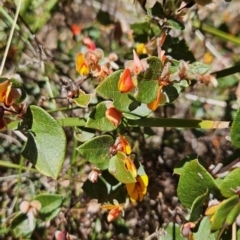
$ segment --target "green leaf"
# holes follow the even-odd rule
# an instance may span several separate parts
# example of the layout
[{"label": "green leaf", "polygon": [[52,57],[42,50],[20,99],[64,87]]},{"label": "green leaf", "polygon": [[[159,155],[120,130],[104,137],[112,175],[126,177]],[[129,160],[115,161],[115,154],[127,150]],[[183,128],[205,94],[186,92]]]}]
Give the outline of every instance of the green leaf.
[{"label": "green leaf", "polygon": [[91,182],[90,180],[86,180],[83,185],[83,189],[85,193],[89,195],[92,198],[98,199],[99,204],[100,203],[107,202],[113,202],[114,199],[118,201],[119,202],[125,202],[125,201],[127,194],[125,187],[120,183],[110,174],[108,170],[104,170],[101,175],[96,182]]},{"label": "green leaf", "polygon": [[198,220],[202,213],[202,211],[204,204],[208,198],[209,194],[208,188],[204,194],[197,197],[194,201],[191,208],[191,211],[189,219],[190,222],[196,222]]},{"label": "green leaf", "polygon": [[214,231],[215,231],[222,228],[228,215],[234,207],[239,201],[239,196],[237,195],[235,195],[230,198],[221,202],[216,211],[211,219],[212,219],[211,226],[211,230]]},{"label": "green leaf", "polygon": [[190,65],[190,71],[194,73],[195,74],[204,74],[210,69],[209,65],[205,64],[201,62],[194,62],[194,63]]},{"label": "green leaf", "polygon": [[180,90],[179,92],[179,88],[178,90],[177,87],[172,85],[167,85],[169,86],[164,86],[163,88],[163,92],[167,95],[168,99],[167,98],[167,103],[171,103],[172,102],[176,99],[178,98]]},{"label": "green leaf", "polygon": [[190,162],[194,160],[198,160],[197,159],[198,156],[195,154],[191,154],[193,155],[190,155],[184,158],[177,162],[177,164],[175,166],[174,170],[174,174],[176,174],[181,175],[182,171],[183,171],[185,166]]},{"label": "green leaf", "polygon": [[167,22],[168,23],[167,27],[172,29],[183,30],[184,29],[184,25],[180,22],[175,19],[168,19]]},{"label": "green leaf", "polygon": [[95,136],[95,130],[91,129],[81,128],[77,128],[76,126],[74,133],[74,137],[80,142],[85,142],[91,139]]},{"label": "green leaf", "polygon": [[236,219],[240,213],[240,202],[237,202],[237,203],[231,210],[228,214],[224,224],[226,226],[230,226]]},{"label": "green leaf", "polygon": [[28,130],[28,139],[24,149],[22,153],[23,157],[26,158],[35,165],[36,169],[41,173],[52,178],[57,179],[58,176],[65,158],[66,144],[66,137],[64,132],[62,128],[59,124],[54,118],[41,108],[33,105],[28,108],[26,113],[21,124],[20,128]]},{"label": "green leaf", "polygon": [[139,90],[138,91],[137,95],[135,96],[138,101],[142,103],[146,103],[146,104],[151,102],[155,100],[157,97],[159,85],[157,81],[152,80],[150,81],[140,81],[138,85]]},{"label": "green leaf", "polygon": [[163,9],[162,4],[158,2],[155,2],[154,6],[153,4],[153,7],[148,10],[150,14],[148,15],[152,16],[156,16],[160,18],[165,18],[166,16]]},{"label": "green leaf", "polygon": [[149,115],[152,111],[148,108],[146,104],[142,104],[139,106],[134,110],[130,113],[123,113],[123,116],[128,119],[141,119],[141,117],[144,117]]},{"label": "green leaf", "polygon": [[39,212],[40,216],[44,221],[48,221],[54,218],[60,212],[62,203],[63,203],[63,198],[62,196],[57,194],[52,194],[44,193],[35,196],[34,199],[39,201],[41,204],[41,208]]},{"label": "green leaf", "polygon": [[106,118],[105,114],[107,110],[106,104],[108,103],[106,101],[98,104],[94,110],[90,114],[85,127],[97,129],[103,131],[111,131],[117,128],[110,120]]},{"label": "green leaf", "polygon": [[231,141],[234,147],[236,148],[240,148],[240,107],[237,111],[236,115],[233,121],[231,128],[230,137],[231,135]]},{"label": "green leaf", "polygon": [[220,188],[221,193],[224,197],[228,198],[234,195],[236,195],[236,192],[239,191],[240,187],[240,168],[236,168],[238,169],[235,169],[229,173],[228,174],[223,180],[221,183]]},{"label": "green leaf", "polygon": [[80,91],[78,98],[74,98],[73,101],[79,106],[84,108],[87,107],[91,100],[92,95],[91,94],[87,94],[82,91]]},{"label": "green leaf", "polygon": [[216,239],[213,233],[211,233],[211,226],[210,222],[209,217],[204,217],[201,221],[200,225],[197,232],[195,233],[193,233],[194,239],[195,240],[216,240]]},{"label": "green leaf", "polygon": [[98,179],[96,182],[92,182],[88,179],[85,181],[82,187],[83,191],[92,198],[94,199],[98,199],[98,202],[101,203],[108,201],[108,191],[107,184],[103,179],[99,178]]},{"label": "green leaf", "polygon": [[124,183],[124,184],[136,182],[135,177],[132,173],[132,172],[128,170],[125,166],[125,162],[124,161],[126,157],[127,156],[123,153],[119,151],[116,155],[111,158],[109,163],[109,167],[108,169],[111,174],[120,182]]},{"label": "green leaf", "polygon": [[186,207],[191,209],[192,205],[196,199],[197,198],[205,194],[207,190],[211,193],[216,194],[214,195],[219,194],[219,190],[213,178],[207,171],[204,167],[199,164],[198,160],[193,160],[185,166],[181,172],[181,173],[177,190],[177,194],[181,203]]},{"label": "green leaf", "polygon": [[109,161],[111,157],[110,152],[110,148],[114,145],[114,141],[112,137],[108,135],[103,135],[99,137],[96,137],[83,144],[79,147],[77,149],[78,152],[86,159],[90,162],[94,164],[99,168],[102,170],[107,169],[109,164]]},{"label": "green leaf", "polygon": [[34,229],[35,229],[36,225],[36,220],[37,219],[33,218],[33,221],[30,225],[29,219],[27,215],[22,213],[18,213],[12,220],[10,229],[11,228],[15,237],[19,239],[24,238],[30,238]]},{"label": "green leaf", "polygon": [[[180,229],[179,225],[174,223],[170,222],[167,227],[166,229],[167,233],[166,235],[163,235],[158,238],[158,240],[186,240],[186,238],[182,237],[180,233]],[[161,230],[160,231],[161,233]]]},{"label": "green leaf", "polygon": [[160,75],[163,68],[162,64],[159,58],[154,56],[153,56],[146,58],[148,65],[148,67],[145,72],[140,73],[138,76],[139,83],[141,81],[157,80],[155,81],[157,81]]},{"label": "green leaf", "polygon": [[169,35],[168,35],[162,48],[166,51],[166,55],[170,55],[173,58],[178,60],[182,60],[192,62],[196,61],[195,60],[195,58],[192,52],[191,50],[190,52],[188,45],[185,40],[181,39],[180,39],[177,37],[172,37]]},{"label": "green leaf", "polygon": [[133,35],[134,41],[144,43],[148,41],[148,39],[150,31],[149,32],[150,28],[150,23],[146,21],[145,22],[141,22],[132,24],[130,26],[133,31]]}]

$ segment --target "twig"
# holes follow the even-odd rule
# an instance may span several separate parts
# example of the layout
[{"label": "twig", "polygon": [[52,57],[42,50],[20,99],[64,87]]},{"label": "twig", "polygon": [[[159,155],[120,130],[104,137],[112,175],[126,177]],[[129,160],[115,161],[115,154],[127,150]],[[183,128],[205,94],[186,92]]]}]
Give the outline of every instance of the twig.
[{"label": "twig", "polygon": [[0,75],[1,77],[2,73],[4,67],[8,52],[12,39],[16,24],[20,10],[22,2],[22,0],[19,0],[19,1],[16,12],[14,19],[14,21],[11,29],[9,38],[8,39],[7,45],[5,49],[4,55],[1,63],[0,71]]},{"label": "twig", "polygon": [[232,240],[237,240],[237,228],[236,223],[235,221],[232,225]]}]

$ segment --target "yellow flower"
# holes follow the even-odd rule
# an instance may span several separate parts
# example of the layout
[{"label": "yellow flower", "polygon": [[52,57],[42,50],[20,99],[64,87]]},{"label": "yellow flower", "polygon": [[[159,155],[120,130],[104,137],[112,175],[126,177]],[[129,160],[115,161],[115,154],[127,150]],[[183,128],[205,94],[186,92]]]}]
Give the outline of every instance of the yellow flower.
[{"label": "yellow flower", "polygon": [[141,55],[142,54],[147,54],[148,52],[144,43],[139,43],[138,45],[137,43],[136,50],[137,54]]},{"label": "yellow flower", "polygon": [[84,57],[82,53],[78,53],[77,57],[76,58],[76,68],[77,72],[81,75],[88,75],[90,71],[90,69],[87,63],[87,62]]},{"label": "yellow flower", "polygon": [[146,175],[136,176],[136,182],[134,183],[126,184],[127,191],[130,198],[132,202],[141,201],[142,201],[143,197],[146,193],[147,192],[148,180],[148,176]]}]

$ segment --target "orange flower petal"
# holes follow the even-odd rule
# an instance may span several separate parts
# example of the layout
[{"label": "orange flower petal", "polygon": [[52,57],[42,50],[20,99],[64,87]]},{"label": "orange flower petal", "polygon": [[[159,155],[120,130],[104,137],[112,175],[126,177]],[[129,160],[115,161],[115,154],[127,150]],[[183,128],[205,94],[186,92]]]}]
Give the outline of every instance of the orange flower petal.
[{"label": "orange flower petal", "polygon": [[147,104],[147,106],[150,110],[155,111],[157,108],[160,102],[162,89],[162,86],[159,86],[158,91],[157,98],[152,102]]},{"label": "orange flower petal", "polygon": [[132,173],[133,177],[136,177],[137,175],[137,170],[135,165],[132,160],[128,157],[127,156],[124,160],[125,164],[125,168],[130,172]]},{"label": "orange flower petal", "polygon": [[82,53],[79,53],[76,58],[76,68],[77,72],[81,75],[88,75],[90,71],[90,69]]},{"label": "orange flower petal", "polygon": [[7,91],[9,91],[8,89],[9,85],[13,84],[8,80],[5,81],[0,83],[0,102],[4,102],[4,101],[6,97]]},{"label": "orange flower petal", "polygon": [[107,217],[108,222],[111,222],[117,218],[121,213],[122,212],[119,206],[115,206],[115,208],[110,211]]},{"label": "orange flower petal", "polygon": [[123,152],[129,155],[129,153],[130,155],[132,150],[130,145],[126,139],[126,138],[119,134],[119,136],[121,143],[123,147]]},{"label": "orange flower petal", "polygon": [[118,83],[118,90],[122,93],[130,92],[134,87],[135,87],[132,79],[130,70],[128,69],[129,68],[125,69],[121,75],[119,80]]},{"label": "orange flower petal", "polygon": [[114,125],[114,126],[118,126],[121,122],[122,117],[122,113],[115,108],[114,107],[110,107],[110,108],[106,110],[105,115],[107,119],[111,121]]}]

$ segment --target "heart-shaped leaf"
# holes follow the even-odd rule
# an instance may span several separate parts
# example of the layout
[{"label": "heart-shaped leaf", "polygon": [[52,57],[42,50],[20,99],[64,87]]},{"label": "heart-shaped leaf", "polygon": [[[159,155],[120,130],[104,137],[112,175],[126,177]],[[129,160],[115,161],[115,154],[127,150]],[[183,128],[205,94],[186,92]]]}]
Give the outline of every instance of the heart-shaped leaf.
[{"label": "heart-shaped leaf", "polygon": [[212,232],[211,234],[211,226],[210,222],[209,217],[204,217],[201,221],[200,225],[197,232],[195,233],[194,234],[194,240],[204,240],[202,239],[211,240],[216,240],[216,238]]},{"label": "heart-shaped leaf", "polygon": [[41,204],[41,208],[39,212],[40,216],[44,221],[48,221],[54,218],[60,212],[62,203],[63,202],[63,198],[61,195],[44,193],[45,194],[42,194],[36,195],[34,199],[39,201]]},{"label": "heart-shaped leaf", "polygon": [[204,74],[210,69],[209,65],[205,64],[201,62],[194,62],[194,63],[190,65],[190,71],[194,73],[195,74]]},{"label": "heart-shaped leaf", "polygon": [[11,228],[13,231],[14,236],[19,239],[26,238],[30,238],[34,229],[35,229],[36,225],[36,220],[34,217],[33,220],[30,224],[27,214],[19,213],[12,219],[11,224]]},{"label": "heart-shaped leaf", "polygon": [[79,106],[84,108],[87,107],[90,101],[92,96],[91,94],[87,94],[82,91],[80,91],[79,94],[78,98],[74,98],[73,101]]},{"label": "heart-shaped leaf", "polygon": [[65,158],[66,144],[66,137],[64,132],[62,128],[59,124],[54,118],[41,108],[37,106],[32,105],[28,109],[24,117],[20,127],[21,128],[28,131],[27,135],[28,139],[24,149],[22,153],[23,157],[24,157],[34,164],[37,170],[41,173],[52,178],[57,179],[58,176]]},{"label": "heart-shaped leaf", "polygon": [[219,194],[219,190],[218,187],[213,178],[202,165],[200,165],[197,159],[192,161],[185,165],[181,171],[181,173],[177,190],[177,194],[181,202],[185,207],[190,208],[194,202],[198,197],[203,195],[208,191],[211,193],[215,194]]},{"label": "heart-shaped leaf", "polygon": [[110,150],[111,146],[113,146],[114,142],[113,138],[111,136],[107,135],[102,135],[104,136],[96,137],[83,144],[79,147],[77,149],[78,152],[86,159],[90,162],[96,165],[99,169],[103,170],[108,168],[110,157],[111,159]]}]

